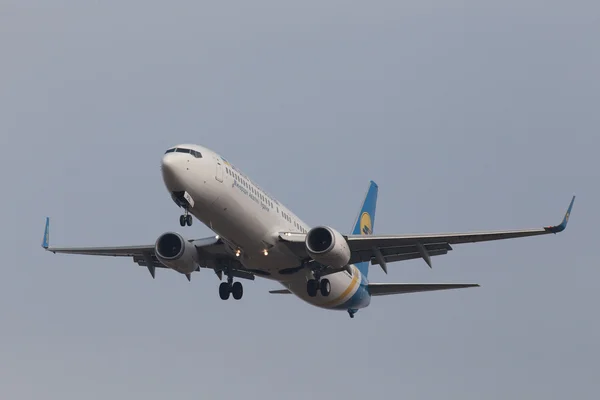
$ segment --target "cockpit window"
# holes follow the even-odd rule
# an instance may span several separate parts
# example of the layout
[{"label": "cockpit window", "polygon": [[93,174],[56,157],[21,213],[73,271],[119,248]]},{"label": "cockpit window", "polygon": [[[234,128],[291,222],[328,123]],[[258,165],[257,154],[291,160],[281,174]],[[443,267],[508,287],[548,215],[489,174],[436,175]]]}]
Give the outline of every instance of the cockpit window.
[{"label": "cockpit window", "polygon": [[193,155],[196,158],[202,158],[202,157],[201,153],[195,150],[183,148],[174,148],[166,151],[166,153],[175,152],[189,154]]}]

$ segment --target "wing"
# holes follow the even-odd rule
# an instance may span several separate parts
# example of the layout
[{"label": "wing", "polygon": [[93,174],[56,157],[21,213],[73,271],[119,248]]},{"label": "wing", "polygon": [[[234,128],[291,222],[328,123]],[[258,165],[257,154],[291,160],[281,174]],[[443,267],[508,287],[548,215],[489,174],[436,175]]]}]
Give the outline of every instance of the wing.
[{"label": "wing", "polygon": [[[155,268],[168,268],[160,262],[156,256],[154,245],[121,246],[109,247],[53,247],[49,246],[49,218],[46,218],[46,224],[42,246],[45,250],[55,253],[102,256],[123,257],[131,257],[134,262],[141,266],[147,267],[154,279],[155,276]],[[240,278],[255,280],[254,274],[243,267],[241,263],[227,252],[226,244],[219,236],[214,236],[201,239],[189,240],[195,247],[199,255],[200,264],[196,271],[199,271],[200,267],[213,269],[220,279],[227,264],[232,268],[232,276]]]},{"label": "wing", "polygon": [[408,284],[398,283],[394,284],[380,283],[372,283],[367,286],[369,291],[372,296],[376,296],[411,293],[431,291],[455,289],[474,287],[479,287],[479,284],[420,284],[412,283]]},{"label": "wing", "polygon": [[[351,251],[351,258],[350,263],[369,261],[375,265],[381,265],[383,269],[387,271],[386,263],[419,258],[423,258],[431,268],[431,257],[444,254],[453,249],[451,245],[508,239],[559,233],[566,229],[574,202],[574,195],[561,224],[536,229],[501,231],[437,234],[411,235],[348,235],[344,236]],[[308,257],[304,243],[306,235],[295,233],[281,233],[279,236],[297,256]]]}]

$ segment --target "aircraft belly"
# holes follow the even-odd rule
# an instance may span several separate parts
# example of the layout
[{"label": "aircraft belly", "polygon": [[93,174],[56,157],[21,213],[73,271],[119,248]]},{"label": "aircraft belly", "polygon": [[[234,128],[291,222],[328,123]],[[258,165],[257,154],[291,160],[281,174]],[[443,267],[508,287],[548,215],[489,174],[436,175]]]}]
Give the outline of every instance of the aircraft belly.
[{"label": "aircraft belly", "polygon": [[340,272],[328,275],[325,278],[329,279],[331,286],[331,293],[325,297],[319,293],[314,297],[309,297],[306,288],[306,283],[309,278],[308,274],[299,274],[292,280],[283,284],[294,294],[309,304],[323,308],[332,309],[362,308],[369,304],[370,299],[366,293],[365,285],[365,281],[358,270],[354,267],[354,273],[352,277],[344,272]]}]

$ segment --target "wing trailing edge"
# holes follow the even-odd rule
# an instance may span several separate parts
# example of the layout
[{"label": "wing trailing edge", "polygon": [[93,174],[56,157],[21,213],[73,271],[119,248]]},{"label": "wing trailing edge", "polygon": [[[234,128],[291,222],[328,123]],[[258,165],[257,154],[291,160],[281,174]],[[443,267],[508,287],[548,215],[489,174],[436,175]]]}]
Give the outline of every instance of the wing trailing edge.
[{"label": "wing trailing edge", "polygon": [[421,292],[456,289],[475,287],[479,287],[479,284],[451,284],[447,283],[437,284],[402,283],[370,283],[368,286],[368,291],[373,296],[377,296]]}]

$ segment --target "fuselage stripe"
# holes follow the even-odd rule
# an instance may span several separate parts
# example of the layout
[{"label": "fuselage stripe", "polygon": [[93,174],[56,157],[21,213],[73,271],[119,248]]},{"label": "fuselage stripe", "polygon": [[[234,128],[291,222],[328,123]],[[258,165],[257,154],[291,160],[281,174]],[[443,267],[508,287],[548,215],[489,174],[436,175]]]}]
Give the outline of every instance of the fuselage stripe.
[{"label": "fuselage stripe", "polygon": [[324,306],[340,305],[338,304],[338,301],[341,305],[341,300],[343,300],[356,286],[360,280],[360,272],[353,265],[352,268],[354,273],[353,278],[349,285],[344,291],[341,295],[334,299],[329,302],[325,303]]}]

